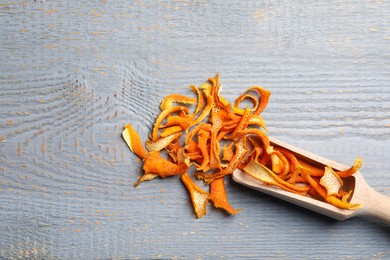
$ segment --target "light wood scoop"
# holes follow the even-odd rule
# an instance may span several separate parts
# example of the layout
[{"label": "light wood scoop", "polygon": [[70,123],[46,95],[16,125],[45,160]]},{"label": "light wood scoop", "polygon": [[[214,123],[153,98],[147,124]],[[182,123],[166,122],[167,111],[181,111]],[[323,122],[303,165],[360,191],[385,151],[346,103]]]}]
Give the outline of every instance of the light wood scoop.
[{"label": "light wood scoop", "polygon": [[[283,190],[279,188],[265,185],[260,181],[254,178],[242,171],[237,169],[233,173],[233,180],[248,187],[265,193],[303,207],[338,220],[344,220],[357,215],[369,215],[382,220],[390,225],[390,198],[377,192],[368,185],[359,171],[353,174],[353,176],[343,179],[344,185],[347,189],[353,189],[352,197],[350,202],[362,204],[362,208],[355,210],[351,210],[339,209],[332,205],[322,201]],[[347,169],[347,167],[334,161],[324,158],[270,137],[271,144],[276,147],[282,147],[291,151],[298,158],[319,166],[329,166],[338,171]]]}]

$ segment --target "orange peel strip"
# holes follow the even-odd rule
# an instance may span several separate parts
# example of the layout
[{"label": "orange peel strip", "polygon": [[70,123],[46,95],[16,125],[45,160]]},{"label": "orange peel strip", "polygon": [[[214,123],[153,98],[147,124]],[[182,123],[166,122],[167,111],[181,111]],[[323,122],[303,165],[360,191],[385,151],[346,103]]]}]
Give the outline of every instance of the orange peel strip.
[{"label": "orange peel strip", "polygon": [[158,175],[157,174],[149,173],[144,173],[141,177],[141,178],[133,185],[137,187],[139,184],[145,181],[149,181],[158,177]]},{"label": "orange peel strip", "polygon": [[232,131],[228,130],[220,130],[217,135],[216,138],[216,139],[218,142],[222,140],[223,139],[229,139],[225,137]]},{"label": "orange peel strip", "polygon": [[[161,131],[160,136],[161,137],[166,137],[171,135],[176,134],[183,131],[182,127],[180,126],[170,126],[172,127],[165,128],[165,129]],[[157,138],[156,142],[158,140]]]},{"label": "orange peel strip", "polygon": [[167,118],[167,120],[166,124],[160,125],[159,128],[164,128],[174,126],[179,126],[184,130],[188,129],[192,124],[193,119],[192,116],[182,116],[178,115],[180,116],[171,116]]},{"label": "orange peel strip", "polygon": [[225,168],[221,170],[218,170],[212,174],[207,174],[199,172],[198,171],[195,175],[198,179],[202,179],[206,182],[205,183],[209,184],[216,179],[232,174],[235,169],[236,169],[247,152],[248,150],[246,146],[246,138],[242,138],[237,142],[235,144],[235,153],[231,161],[227,164]]},{"label": "orange peel strip", "polygon": [[223,124],[223,128],[222,126],[221,131],[232,131],[237,128],[237,126],[240,121],[240,119],[232,119],[232,120],[224,122]]},{"label": "orange peel strip", "polygon": [[234,142],[232,142],[228,145],[224,144],[223,148],[222,149],[223,154],[222,157],[222,161],[231,161],[233,159],[234,155],[234,151],[233,146],[234,146]]},{"label": "orange peel strip", "polygon": [[286,158],[282,153],[276,150],[274,150],[270,155],[272,163],[272,171],[278,174],[280,177],[285,176],[288,174],[290,169],[288,160]]},{"label": "orange peel strip", "polygon": [[361,208],[362,206],[361,204],[355,203],[351,203],[344,201],[343,201],[339,199],[335,196],[327,196],[325,199],[327,202],[333,205],[338,208],[351,210],[355,210]]},{"label": "orange peel strip", "polygon": [[271,154],[273,150],[273,148],[270,143],[269,139],[266,133],[265,134],[262,130],[255,128],[251,128],[242,131],[241,134],[246,135],[252,135],[256,136],[261,140],[265,150],[267,154]]},{"label": "orange peel strip", "polygon": [[188,150],[190,144],[194,142],[193,140],[196,135],[197,135],[200,130],[211,131],[212,126],[209,124],[203,123],[198,125],[194,128],[187,134],[185,138],[185,143]]},{"label": "orange peel strip", "polygon": [[253,86],[247,89],[249,90],[246,91],[255,90],[259,93],[260,99],[259,105],[255,111],[253,113],[254,115],[258,115],[264,110],[268,103],[271,95],[271,92],[259,86]]},{"label": "orange peel strip", "polygon": [[148,140],[145,142],[145,145],[148,151],[160,151],[163,149],[164,149],[171,143],[182,135],[181,131],[161,138],[156,141],[152,141]]},{"label": "orange peel strip", "polygon": [[178,150],[179,150],[181,146],[180,141],[179,139],[176,139],[172,141],[165,149],[170,157],[169,159],[174,160],[172,161],[177,162],[177,156]]},{"label": "orange peel strip", "polygon": [[200,152],[198,145],[198,143],[196,141],[192,140],[188,141],[190,142],[186,142],[186,144],[185,148],[188,153],[196,153]]},{"label": "orange peel strip", "polygon": [[140,138],[138,134],[129,123],[125,127],[125,128],[122,133],[122,136],[128,146],[132,152],[136,154],[137,156],[141,158],[145,158],[147,153],[142,144]]},{"label": "orange peel strip", "polygon": [[179,163],[177,164],[169,161],[161,157],[160,153],[155,151],[153,152],[149,152],[145,158],[144,160],[144,164],[143,168],[145,172],[156,174],[161,178],[165,178],[169,176],[179,175],[183,174],[187,171],[189,167],[187,164],[183,163]]},{"label": "orange peel strip", "polygon": [[161,124],[163,120],[171,114],[176,112],[185,111],[183,112],[188,112],[188,108],[181,106],[175,106],[168,109],[162,111],[157,118],[154,124],[154,126],[152,132],[152,138],[151,136],[152,141],[156,141],[158,138],[158,132]]},{"label": "orange peel strip", "polygon": [[196,93],[197,97],[197,105],[195,110],[194,115],[197,115],[203,108],[205,104],[204,97],[200,89],[198,88],[194,85],[190,85],[190,89],[195,93]]},{"label": "orange peel strip", "polygon": [[298,167],[299,163],[295,155],[290,151],[284,148],[276,147],[275,146],[274,150],[278,151],[284,155],[289,161],[290,169],[291,172],[295,172],[295,169]]},{"label": "orange peel strip", "polygon": [[316,167],[311,164],[307,162],[297,158],[298,161],[301,168],[306,169],[304,170],[310,173],[310,176],[315,176],[319,177],[323,176],[324,172],[324,168],[320,168]]},{"label": "orange peel strip", "polygon": [[262,116],[258,115],[251,115],[250,120],[249,118],[249,123],[247,124],[252,125],[256,125],[261,127],[266,131],[268,131],[266,125]]},{"label": "orange peel strip", "polygon": [[223,121],[218,112],[216,114],[214,108],[214,116],[213,113],[211,119],[212,123],[211,128],[210,149],[210,167],[212,168],[221,169],[221,164],[219,156],[220,148],[220,144],[218,141],[217,137],[218,133],[222,126],[223,122]]},{"label": "orange peel strip", "polygon": [[215,180],[210,183],[210,195],[209,199],[213,202],[215,208],[221,208],[225,210],[228,213],[232,215],[239,213],[242,209],[234,209],[230,204],[228,201],[227,195],[226,191],[224,178],[220,178]]},{"label": "orange peel strip", "polygon": [[193,121],[193,125],[196,125],[202,122],[210,113],[213,107],[214,101],[214,97],[205,89],[203,89],[203,93],[205,94],[206,100],[206,104],[204,108],[198,117]]},{"label": "orange peel strip", "polygon": [[340,189],[343,185],[343,182],[339,176],[340,175],[337,175],[331,167],[327,166],[325,168],[324,175],[322,176],[320,180],[320,184],[327,190],[327,196],[333,195],[337,195],[338,194]]},{"label": "orange peel strip", "polygon": [[250,157],[257,161],[258,161],[258,158],[264,153],[264,149],[255,139],[251,137],[247,137],[247,138],[253,147],[252,150]]},{"label": "orange peel strip", "polygon": [[190,195],[191,200],[197,218],[199,218],[203,217],[206,213],[206,209],[208,201],[210,194],[202,189],[197,185],[193,181],[187,173],[184,173],[181,177],[181,179],[188,191]]},{"label": "orange peel strip", "polygon": [[212,93],[214,100],[214,101],[218,107],[224,107],[228,104],[219,94],[222,87],[219,81],[219,74],[216,74],[214,78],[210,78],[208,79],[211,84],[212,88]]},{"label": "orange peel strip", "polygon": [[272,171],[263,165],[259,163],[252,159],[243,169],[244,171],[253,177],[265,183],[277,186],[285,190],[303,195],[309,190],[309,186],[299,186],[291,184],[285,181]]},{"label": "orange peel strip", "polygon": [[352,165],[348,170],[336,172],[340,177],[348,177],[352,175],[361,168],[362,164],[362,159],[363,158],[359,157],[354,161],[353,167]]},{"label": "orange peel strip", "polygon": [[237,140],[239,136],[239,133],[247,127],[249,123],[251,113],[250,112],[249,108],[246,108],[245,111],[242,116],[241,119],[234,130],[233,131],[228,138],[228,139]]},{"label": "orange peel strip", "polygon": [[169,109],[173,107],[173,103],[177,103],[188,104],[194,105],[196,102],[196,100],[197,99],[184,96],[177,94],[171,94],[167,96],[166,96],[161,103],[160,107],[161,111],[163,111]]},{"label": "orange peel strip", "polygon": [[210,160],[208,148],[208,145],[207,145],[210,135],[209,131],[208,131],[201,129],[200,130],[198,133],[198,147],[201,152],[203,159],[203,161],[201,165],[196,169],[198,170],[202,170],[204,171],[209,164]]},{"label": "orange peel strip", "polygon": [[348,202],[348,199],[349,201],[351,194],[352,196],[352,191],[354,190],[350,190],[350,191],[346,193],[343,195],[342,196],[341,200],[344,202]]},{"label": "orange peel strip", "polygon": [[253,105],[253,107],[249,110],[251,111],[255,111],[255,110],[258,106],[259,102],[257,98],[252,95],[244,93],[235,100],[234,106],[235,108],[239,108],[240,103],[244,100],[247,99],[251,101]]}]

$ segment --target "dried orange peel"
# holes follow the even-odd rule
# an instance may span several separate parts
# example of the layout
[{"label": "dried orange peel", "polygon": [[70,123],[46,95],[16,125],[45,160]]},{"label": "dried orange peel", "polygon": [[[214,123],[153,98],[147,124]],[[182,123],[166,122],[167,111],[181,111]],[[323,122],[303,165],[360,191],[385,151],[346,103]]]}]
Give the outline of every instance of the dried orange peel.
[{"label": "dried orange peel", "polygon": [[[303,196],[315,196],[337,207],[345,209],[357,209],[360,204],[350,204],[348,201],[352,192],[343,190],[343,178],[350,176],[356,172],[361,166],[362,162],[360,156],[351,167],[344,171],[335,171],[329,167],[319,168],[308,162],[295,157],[292,153],[285,149],[272,146],[268,138],[266,126],[261,114],[268,104],[271,92],[259,86],[251,86],[233,102],[228,102],[221,94],[222,87],[218,74],[199,86],[191,85],[190,89],[194,96],[187,96],[176,94],[170,94],[163,99],[160,105],[160,112],[155,121],[149,139],[145,141],[145,149],[138,134],[130,124],[126,125],[122,135],[130,150],[142,159],[144,173],[137,182],[136,186],[145,181],[173,176],[179,176],[187,189],[197,218],[205,215],[208,202],[212,202],[214,207],[222,209],[227,213],[233,215],[241,211],[232,207],[228,201],[225,184],[225,177],[231,175],[236,168],[243,169],[246,173],[268,185],[272,185]],[[193,181],[188,172],[193,165],[195,169],[194,176],[210,187],[208,192],[202,189]],[[250,103],[251,107],[243,107],[246,100]]]},{"label": "dried orange peel", "polygon": [[220,178],[215,180],[210,183],[210,195],[209,200],[211,200],[216,208],[221,208],[225,210],[227,212],[232,215],[239,213],[242,209],[236,209],[232,207],[228,201],[225,185],[225,178]]},{"label": "dried orange peel", "polygon": [[194,209],[197,218],[201,218],[202,216],[206,214],[206,210],[207,204],[210,194],[207,192],[203,190],[197,185],[195,183],[186,172],[181,177],[182,182],[183,182],[187,189],[190,195],[191,199]]}]

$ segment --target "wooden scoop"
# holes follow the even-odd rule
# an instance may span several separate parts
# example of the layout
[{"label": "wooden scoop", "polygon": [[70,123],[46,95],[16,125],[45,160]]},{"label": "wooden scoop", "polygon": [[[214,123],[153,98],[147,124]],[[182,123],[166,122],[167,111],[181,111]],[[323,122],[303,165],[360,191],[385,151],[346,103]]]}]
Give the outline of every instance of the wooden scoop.
[{"label": "wooden scoop", "polygon": [[[338,220],[344,220],[357,215],[368,215],[376,217],[390,225],[390,198],[379,193],[370,187],[364,179],[361,173],[358,171],[348,178],[343,178],[344,185],[348,190],[353,189],[352,197],[350,202],[362,204],[362,208],[355,210],[340,209],[330,204],[305,196],[286,191],[276,187],[264,185],[262,182],[254,178],[242,171],[237,169],[233,173],[233,180],[248,187],[279,198],[308,209]],[[303,150],[283,142],[270,137],[271,146],[282,147],[291,151],[298,158],[319,166],[329,166],[338,171],[347,169],[346,166]]]}]

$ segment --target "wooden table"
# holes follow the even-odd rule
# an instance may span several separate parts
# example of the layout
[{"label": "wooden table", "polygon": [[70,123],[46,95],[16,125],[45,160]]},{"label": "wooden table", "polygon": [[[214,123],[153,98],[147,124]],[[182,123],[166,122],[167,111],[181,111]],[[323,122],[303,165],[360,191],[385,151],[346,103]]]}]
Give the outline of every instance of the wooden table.
[{"label": "wooden table", "polygon": [[390,195],[390,1],[139,1],[79,1],[75,2],[38,0],[34,1],[0,1],[1,41],[0,46],[0,258],[115,259],[183,258],[282,259],[390,259],[390,227],[371,219],[357,218],[341,222],[335,221],[243,187],[228,180],[228,195],[232,206],[244,209],[237,216],[229,216],[209,205],[207,215],[200,219],[195,218],[184,186],[177,177],[143,183],[137,189],[133,185],[141,174],[141,165],[125,145],[120,135],[124,125],[130,122],[146,137],[159,110],[159,102],[169,93],[192,95],[189,84],[199,85],[219,72],[223,86],[222,95],[231,101],[250,85],[261,85],[273,92],[271,100],[263,115],[271,136],[348,165],[359,155],[363,158],[362,172],[370,185],[383,194]]}]

